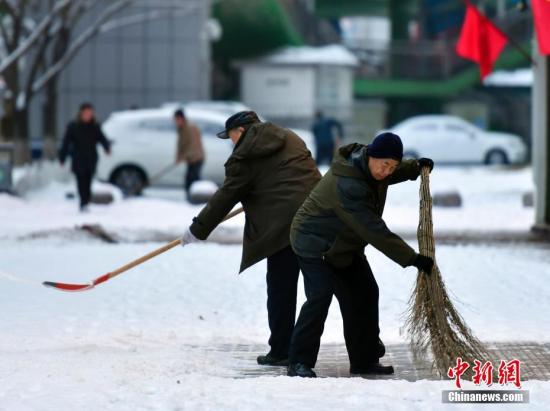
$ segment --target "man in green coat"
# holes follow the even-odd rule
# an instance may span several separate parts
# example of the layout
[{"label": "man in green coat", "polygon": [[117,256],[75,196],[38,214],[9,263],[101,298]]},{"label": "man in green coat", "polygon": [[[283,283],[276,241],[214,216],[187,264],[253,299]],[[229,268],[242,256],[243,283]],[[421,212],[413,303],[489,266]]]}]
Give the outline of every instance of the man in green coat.
[{"label": "man in green coat", "polygon": [[383,354],[379,344],[378,305],[378,287],[364,253],[365,247],[370,244],[403,267],[414,265],[426,273],[430,272],[433,265],[431,258],[417,254],[406,242],[388,229],[382,217],[388,185],[418,178],[422,166],[433,168],[433,160],[426,159],[402,161],[403,147],[400,137],[391,133],[383,133],[375,138],[371,145],[353,144],[341,147],[328,172],[316,186],[297,213],[291,227],[291,244],[298,257],[303,276],[307,301],[303,305],[293,333],[289,355],[288,376],[316,377],[314,370],[325,321],[333,295],[338,299],[344,323],[344,335],[350,361],[350,374],[393,374],[393,367],[379,364],[379,359]]},{"label": "man in green coat", "polygon": [[288,365],[288,350],[295,320],[297,287],[299,268],[297,258],[289,244],[290,225],[296,212],[320,177],[315,162],[303,141],[293,132],[270,123],[262,123],[253,111],[243,111],[232,116],[226,121],[225,130],[217,135],[221,138],[230,138],[235,145],[233,152],[225,164],[226,177],[224,183],[198,215],[182,238],[182,245],[206,239],[209,235],[238,202],[242,203],[246,218],[244,230],[242,258],[240,272],[267,257],[267,270],[268,318],[271,335],[269,340],[270,352],[266,355],[259,356],[257,360],[260,365]]}]

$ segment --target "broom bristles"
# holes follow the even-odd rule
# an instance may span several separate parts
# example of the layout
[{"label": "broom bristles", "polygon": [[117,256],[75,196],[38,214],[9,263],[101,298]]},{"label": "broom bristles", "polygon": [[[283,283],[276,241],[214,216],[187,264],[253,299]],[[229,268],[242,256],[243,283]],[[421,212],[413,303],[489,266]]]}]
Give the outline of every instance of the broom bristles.
[{"label": "broom bristles", "polygon": [[446,375],[448,369],[454,365],[458,356],[472,365],[474,359],[486,361],[489,357],[484,346],[473,334],[453,305],[448,295],[440,272],[435,259],[435,245],[433,233],[432,210],[432,201],[429,188],[429,168],[423,167],[421,173],[420,200],[420,217],[418,231],[419,250],[421,254],[429,256],[434,259],[434,266],[430,275],[418,272],[416,284],[410,299],[407,319],[406,323],[413,353],[417,357],[424,357],[430,348],[433,355],[435,369],[442,375]]}]

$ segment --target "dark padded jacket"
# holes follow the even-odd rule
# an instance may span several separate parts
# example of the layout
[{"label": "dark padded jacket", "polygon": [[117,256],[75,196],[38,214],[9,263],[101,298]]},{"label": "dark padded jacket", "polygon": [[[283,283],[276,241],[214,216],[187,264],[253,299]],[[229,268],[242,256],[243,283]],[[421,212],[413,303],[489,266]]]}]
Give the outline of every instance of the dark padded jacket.
[{"label": "dark padded jacket", "polygon": [[289,245],[289,232],[293,217],[311,190],[321,178],[311,154],[302,140],[293,132],[270,123],[257,123],[249,127],[236,145],[231,155],[225,164],[226,177],[224,183],[194,220],[189,230],[198,238],[204,240],[238,202],[242,203],[246,218],[243,242],[243,251],[240,272]]},{"label": "dark padded jacket", "polygon": [[329,170],[312,192],[297,213],[291,227],[291,245],[298,256],[324,259],[335,267],[345,267],[351,264],[355,254],[364,254],[364,249],[369,243],[403,267],[411,265],[417,253],[398,236],[389,230],[382,218],[388,186],[408,180],[414,180],[419,176],[420,168],[416,160],[402,161],[394,173],[384,180],[378,181],[373,178],[368,168],[368,155],[366,146],[359,144],[352,144],[340,148]]},{"label": "dark padded jacket", "polygon": [[97,150],[96,148],[97,144],[101,144],[106,152],[110,150],[110,144],[103,133],[99,124],[94,121],[87,123],[79,121],[72,121],[67,127],[63,140],[59,155],[60,161],[64,162],[69,155],[72,159],[71,168],[74,173],[94,173],[98,159]]}]

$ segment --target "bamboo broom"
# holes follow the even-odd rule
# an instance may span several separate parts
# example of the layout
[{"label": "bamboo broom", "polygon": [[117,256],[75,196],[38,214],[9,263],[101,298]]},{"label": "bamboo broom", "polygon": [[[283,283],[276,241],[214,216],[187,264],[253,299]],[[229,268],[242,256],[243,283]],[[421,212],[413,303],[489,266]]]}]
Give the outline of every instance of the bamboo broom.
[{"label": "bamboo broom", "polygon": [[432,209],[432,200],[429,187],[429,167],[423,167],[421,171],[420,200],[420,216],[417,234],[420,253],[430,257],[435,261],[431,275],[418,271],[416,285],[409,301],[408,317],[406,322],[412,350],[415,357],[423,357],[431,347],[434,361],[434,367],[440,375],[446,375],[449,368],[455,365],[458,357],[472,364],[474,359],[485,361],[490,358],[485,348],[482,344],[473,334],[453,305],[448,295],[435,258],[435,245],[433,232]]}]

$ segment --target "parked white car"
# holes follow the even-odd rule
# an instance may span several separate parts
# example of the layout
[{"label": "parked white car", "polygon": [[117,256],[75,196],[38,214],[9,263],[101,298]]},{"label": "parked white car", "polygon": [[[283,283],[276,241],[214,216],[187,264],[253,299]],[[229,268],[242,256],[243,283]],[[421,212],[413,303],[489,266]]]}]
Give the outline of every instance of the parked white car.
[{"label": "parked white car", "polygon": [[469,163],[502,164],[522,163],[526,160],[527,148],[525,144],[519,136],[507,133],[485,131],[458,117],[449,115],[423,115],[409,118],[388,130],[397,134],[402,138],[404,149],[404,157],[411,158],[428,157],[439,163]]},{"label": "parked white car", "polygon": [[[174,107],[167,107],[123,111],[112,113],[103,124],[102,128],[108,139],[112,141],[112,153],[109,157],[101,153],[96,176],[101,180],[108,181],[118,186],[127,194],[137,194],[148,184],[160,186],[175,186],[182,187],[186,164],[179,164],[169,171],[159,176],[161,172],[174,163],[177,140],[177,135],[173,119]],[[216,133],[224,129],[227,114],[217,111],[186,107],[185,112],[187,117],[201,129],[203,145],[205,150],[205,160],[202,171],[202,179],[209,180],[221,185],[225,175],[224,164],[233,151],[232,141],[217,138]],[[304,141],[312,153],[315,153],[314,139],[310,131],[293,129]]]}]

